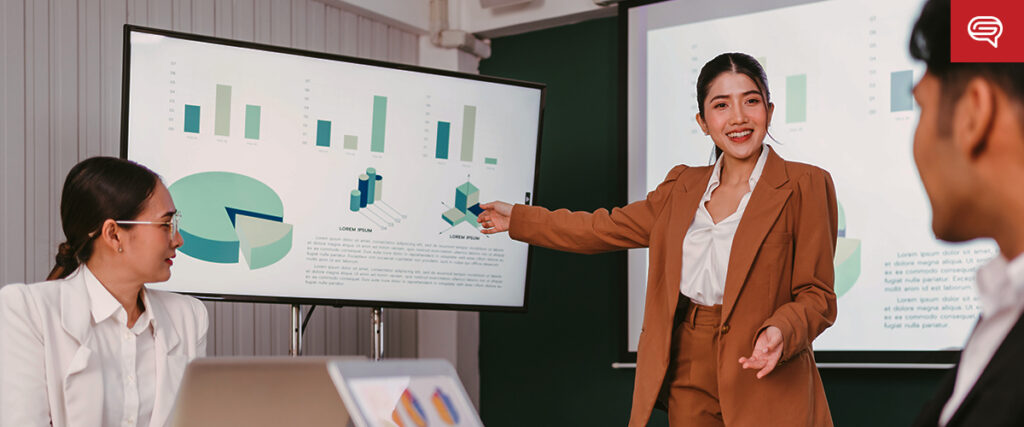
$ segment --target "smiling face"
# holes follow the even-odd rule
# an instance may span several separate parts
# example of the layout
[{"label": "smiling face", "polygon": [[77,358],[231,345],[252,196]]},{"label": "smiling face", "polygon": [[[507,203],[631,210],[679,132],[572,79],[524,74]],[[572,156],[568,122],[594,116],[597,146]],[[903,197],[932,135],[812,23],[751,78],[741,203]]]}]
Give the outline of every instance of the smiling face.
[{"label": "smiling face", "polygon": [[[176,250],[183,242],[180,233],[171,234],[170,225],[160,224],[138,224],[121,231],[126,233],[122,239],[125,261],[125,267],[132,276],[143,283],[153,283],[167,281],[170,277],[170,270]],[[160,181],[144,204],[144,208],[134,220],[140,221],[169,222],[176,211],[173,201],[167,189]]]},{"label": "smiling face", "polygon": [[711,137],[717,147],[722,150],[724,155],[740,160],[745,160],[760,154],[761,146],[771,120],[773,105],[765,103],[762,92],[754,81],[744,74],[729,71],[719,74],[710,84],[707,97],[703,101],[704,112],[703,117],[698,113],[696,120],[703,131]]}]

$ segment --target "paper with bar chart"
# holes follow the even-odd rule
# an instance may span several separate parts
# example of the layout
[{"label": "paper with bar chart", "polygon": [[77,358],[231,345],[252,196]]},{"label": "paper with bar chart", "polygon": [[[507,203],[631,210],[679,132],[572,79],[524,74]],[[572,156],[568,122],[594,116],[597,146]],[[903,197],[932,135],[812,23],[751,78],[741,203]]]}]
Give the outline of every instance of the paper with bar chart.
[{"label": "paper with bar chart", "polygon": [[400,69],[179,38],[172,33],[131,32],[130,73],[128,92],[128,157],[160,173],[182,215],[181,231],[184,240],[170,281],[154,287],[198,294],[264,298],[313,298],[349,301],[353,304],[400,303],[484,307],[521,307],[524,303],[527,246],[503,236],[484,236],[475,221],[481,202],[497,199],[519,202],[529,199],[533,187],[542,88],[538,85],[483,80]]},{"label": "paper with bar chart", "polygon": [[[929,204],[914,165],[911,148],[918,113],[911,88],[922,75],[924,65],[912,60],[907,52],[910,30],[923,1],[854,0],[792,1],[790,7],[758,6],[751,11],[732,15],[719,10],[697,11],[684,2],[656,6],[645,14],[651,25],[636,42],[644,47],[645,59],[631,58],[643,68],[644,100],[635,102],[646,115],[646,120],[630,119],[638,128],[631,131],[631,155],[644,159],[647,167],[631,169],[631,178],[645,183],[631,191],[631,198],[641,197],[660,183],[675,164],[707,165],[713,145],[697,125],[696,81],[703,64],[722,52],[745,52],[756,58],[765,68],[774,109],[768,142],[784,159],[818,165],[831,173],[839,201],[839,233],[835,257],[835,289],[839,299],[839,320],[814,342],[816,350],[936,350],[960,348],[976,319],[978,305],[972,284],[975,268],[996,254],[990,240],[954,245],[936,241],[931,231]],[[631,344],[634,351],[639,333],[643,291],[631,292],[631,314]],[[646,266],[642,258],[631,261],[631,286],[642,286]],[[669,24],[665,16],[677,12],[679,24]],[[690,21],[691,17],[706,15],[709,19]]]}]

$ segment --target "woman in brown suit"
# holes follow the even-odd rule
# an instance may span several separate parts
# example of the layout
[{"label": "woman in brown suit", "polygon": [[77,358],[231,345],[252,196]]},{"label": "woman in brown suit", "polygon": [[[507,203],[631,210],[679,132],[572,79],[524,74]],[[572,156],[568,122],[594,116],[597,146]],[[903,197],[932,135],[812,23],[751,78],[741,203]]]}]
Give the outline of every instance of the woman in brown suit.
[{"label": "woman in brown suit", "polygon": [[836,319],[833,260],[837,233],[837,204],[831,175],[814,166],[784,160],[763,142],[773,113],[764,70],[752,56],[728,52],[705,64],[697,81],[698,125],[716,144],[717,162],[705,167],[676,166],[647,198],[610,211],[574,212],[498,202],[481,205],[485,210],[478,218],[487,234],[508,231],[513,239],[558,250],[588,253],[643,247],[651,248],[643,325],[640,337],[630,426],[645,426],[657,400],[667,405],[671,426],[829,426],[833,425],[811,347],[812,341]]}]

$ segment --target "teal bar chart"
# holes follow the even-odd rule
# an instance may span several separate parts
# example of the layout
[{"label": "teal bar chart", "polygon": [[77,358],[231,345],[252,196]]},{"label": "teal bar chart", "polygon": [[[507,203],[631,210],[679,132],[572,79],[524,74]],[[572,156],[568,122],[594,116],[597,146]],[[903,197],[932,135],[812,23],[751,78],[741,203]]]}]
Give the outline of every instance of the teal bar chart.
[{"label": "teal bar chart", "polygon": [[331,125],[331,121],[321,120],[317,120],[317,129],[316,146],[321,147],[330,147]]},{"label": "teal bar chart", "polygon": [[371,145],[371,151],[377,153],[383,153],[385,150],[385,138],[386,122],[387,106],[388,98],[383,96],[374,96],[372,122]]},{"label": "teal bar chart", "polygon": [[450,122],[438,121],[437,126],[436,143],[435,158],[440,159],[448,159],[449,148]]},{"label": "teal bar chart", "polygon": [[904,70],[900,71],[892,72],[890,76],[890,112],[912,111],[914,103],[912,94],[913,86],[913,70]]},{"label": "teal bar chart", "polygon": [[184,131],[188,133],[200,133],[200,114],[201,110],[199,106],[186,104],[185,106]]},{"label": "teal bar chart", "polygon": [[245,113],[245,138],[249,139],[258,140],[260,136],[261,107],[256,105],[246,105]]}]

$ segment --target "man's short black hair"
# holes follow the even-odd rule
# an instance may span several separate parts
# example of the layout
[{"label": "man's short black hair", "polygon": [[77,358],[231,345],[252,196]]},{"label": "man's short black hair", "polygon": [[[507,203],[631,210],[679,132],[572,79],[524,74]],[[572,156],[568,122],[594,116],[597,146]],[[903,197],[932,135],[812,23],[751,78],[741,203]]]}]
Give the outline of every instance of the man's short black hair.
[{"label": "man's short black hair", "polygon": [[[982,77],[998,87],[1019,104],[1024,105],[1024,63],[951,63],[951,0],[930,0],[925,5],[911,33],[909,50],[912,57],[926,63],[929,72],[938,78],[941,83],[943,116],[951,115],[953,102],[961,97],[968,81],[976,77]],[[949,120],[942,120],[939,127],[950,126]]]}]

